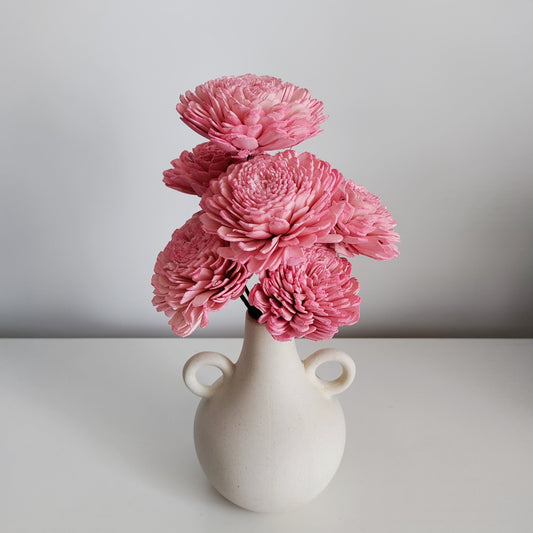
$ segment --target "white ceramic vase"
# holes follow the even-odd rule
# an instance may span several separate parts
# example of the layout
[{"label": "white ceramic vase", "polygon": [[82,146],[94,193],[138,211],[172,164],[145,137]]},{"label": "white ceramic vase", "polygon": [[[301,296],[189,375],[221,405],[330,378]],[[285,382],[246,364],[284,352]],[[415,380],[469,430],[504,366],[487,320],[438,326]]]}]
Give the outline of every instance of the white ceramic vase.
[{"label": "white ceramic vase", "polygon": [[[235,364],[224,355],[214,352],[202,352],[190,357],[183,370],[184,381],[192,392],[202,397],[197,410],[194,426],[194,439],[198,459],[209,481],[225,498],[246,509],[263,512],[282,511],[312,500],[329,484],[339,465],[345,448],[345,421],[341,406],[334,396],[347,388],[355,377],[355,363],[346,353],[331,349],[321,349],[302,361],[298,355],[294,341],[282,342],[274,340],[264,327],[247,315],[243,346],[238,360]],[[329,361],[337,361],[342,367],[342,374],[333,381],[324,381],[315,374],[318,366]],[[197,378],[197,370],[204,365],[214,366],[222,370],[222,377],[212,385],[202,385]]]}]

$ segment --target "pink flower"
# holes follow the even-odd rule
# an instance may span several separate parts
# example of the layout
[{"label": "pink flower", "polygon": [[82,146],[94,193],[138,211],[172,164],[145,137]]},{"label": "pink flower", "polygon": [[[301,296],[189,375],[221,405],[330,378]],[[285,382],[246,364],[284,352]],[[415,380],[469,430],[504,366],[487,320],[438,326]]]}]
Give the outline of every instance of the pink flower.
[{"label": "pink flower", "polygon": [[273,77],[247,74],[240,76],[228,76],[209,81],[197,87],[194,93],[190,91],[181,96],[177,108],[183,121],[196,132],[218,144],[223,149],[230,152],[238,152],[242,157],[266,150],[277,150],[292,147],[306,139],[316,135],[321,131],[319,126],[327,117],[323,115],[323,103],[311,98],[309,91]]},{"label": "pink flower", "polygon": [[356,323],[359,319],[359,310],[360,298],[357,294],[359,289],[358,280],[350,276],[351,266],[348,260],[337,256],[333,250],[323,245],[318,245],[305,251],[305,262],[295,266],[281,266],[275,270],[269,270],[260,275],[260,282],[253,287],[249,296],[249,302],[263,312],[258,321],[265,324],[267,329],[274,338],[281,341],[286,341],[296,337],[304,337],[314,340],[330,339],[338,330],[340,326]]},{"label": "pink flower", "polygon": [[333,196],[333,202],[340,202],[344,207],[332,232],[342,236],[342,241],[332,245],[336,252],[350,257],[359,254],[380,260],[387,260],[398,256],[399,252],[395,244],[400,241],[400,236],[392,230],[397,224],[386,207],[382,205],[379,198],[371,193],[365,188],[349,180],[345,180]]},{"label": "pink flower", "polygon": [[172,161],[173,168],[167,170],[163,172],[164,178],[164,183],[169,187],[188,194],[195,194],[201,197],[209,185],[210,180],[216,178],[238,159],[228,152],[224,151],[214,144],[210,142],[206,142],[195,147],[192,152],[187,151],[183,151],[178,159]]},{"label": "pink flower", "polygon": [[169,323],[176,334],[180,336],[186,336],[199,326],[204,327],[208,324],[208,312],[220,310],[230,299],[235,299],[243,293],[246,282],[250,275],[243,265],[221,257],[215,251],[224,244],[218,236],[205,233],[200,224],[200,211],[190,218],[184,226],[173,233],[171,241],[158,256],[152,281],[155,295],[152,302],[158,311],[163,311],[170,318]]},{"label": "pink flower", "polygon": [[342,207],[340,202],[332,203],[332,195],[342,180],[342,175],[328,164],[309,153],[298,154],[290,150],[271,155],[264,154],[241,164],[234,165],[218,179],[211,182],[200,203],[205,212],[201,219],[204,228],[208,233],[217,234],[230,245],[219,252],[223,256],[246,264],[249,270],[256,273],[266,269],[273,269],[282,263],[295,264],[303,260],[303,250],[319,243],[339,242],[342,237],[329,233],[336,222],[338,212]]}]

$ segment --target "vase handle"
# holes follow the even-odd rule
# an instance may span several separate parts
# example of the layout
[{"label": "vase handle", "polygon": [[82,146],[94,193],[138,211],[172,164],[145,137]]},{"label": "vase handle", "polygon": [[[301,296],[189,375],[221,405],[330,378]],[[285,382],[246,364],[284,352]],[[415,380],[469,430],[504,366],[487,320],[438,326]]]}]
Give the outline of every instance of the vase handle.
[{"label": "vase handle", "polygon": [[[356,367],[354,362],[348,354],[339,350],[330,348],[326,348],[317,351],[308,357],[303,361],[304,367],[310,381],[329,397],[340,393],[347,389],[353,381],[356,373]],[[334,380],[328,381],[319,378],[316,373],[318,367],[327,362],[336,362],[340,364],[342,368],[342,372],[340,376]]]},{"label": "vase handle", "polygon": [[[187,387],[195,394],[201,397],[206,398],[211,397],[222,384],[226,380],[232,376],[234,369],[234,363],[224,355],[214,352],[205,351],[193,355],[185,364],[183,370],[183,379]],[[222,374],[222,379],[217,380],[213,385],[204,385],[198,381],[196,376],[198,369],[203,366],[212,366],[221,370]]]}]

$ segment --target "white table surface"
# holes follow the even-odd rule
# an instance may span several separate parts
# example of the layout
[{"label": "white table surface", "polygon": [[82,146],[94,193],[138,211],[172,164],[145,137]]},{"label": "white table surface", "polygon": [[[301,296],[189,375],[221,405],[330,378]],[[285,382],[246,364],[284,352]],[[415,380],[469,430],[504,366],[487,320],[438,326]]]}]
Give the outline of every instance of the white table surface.
[{"label": "white table surface", "polygon": [[181,369],[188,356],[200,350],[218,350],[235,359],[240,349],[240,339],[126,339],[0,340],[0,533],[171,532],[314,532],[533,533],[533,340],[341,339],[322,343],[298,342],[301,357],[327,345],[350,352],[357,365],[357,376],[351,388],[340,396],[347,418],[347,446],[341,467],[327,490],[311,504],[286,513],[257,515],[232,505],[211,489],[196,459],[192,437],[193,417],[198,400],[181,381]]}]

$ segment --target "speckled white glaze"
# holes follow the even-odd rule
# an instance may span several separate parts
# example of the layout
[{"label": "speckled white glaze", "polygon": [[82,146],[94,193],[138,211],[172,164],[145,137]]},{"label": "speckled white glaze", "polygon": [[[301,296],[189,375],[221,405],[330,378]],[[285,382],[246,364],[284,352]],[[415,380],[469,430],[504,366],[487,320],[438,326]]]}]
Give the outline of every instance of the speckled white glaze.
[{"label": "speckled white glaze", "polygon": [[[339,466],[345,447],[345,421],[341,406],[334,396],[347,388],[355,377],[355,363],[346,353],[331,349],[320,349],[302,362],[298,355],[294,341],[282,342],[274,340],[265,328],[247,315],[243,345],[238,361],[234,364],[226,356],[213,352],[201,352],[191,357],[184,367],[183,376],[187,386],[202,398],[197,410],[194,427],[194,440],[199,461],[209,481],[227,499],[246,509],[262,512],[282,511],[312,500],[327,486]],[[337,361],[342,367],[342,374],[335,381],[324,381],[315,374],[318,366],[329,361]],[[198,368],[205,365],[219,367],[223,375],[215,384],[206,386],[198,382],[196,375]]]}]

